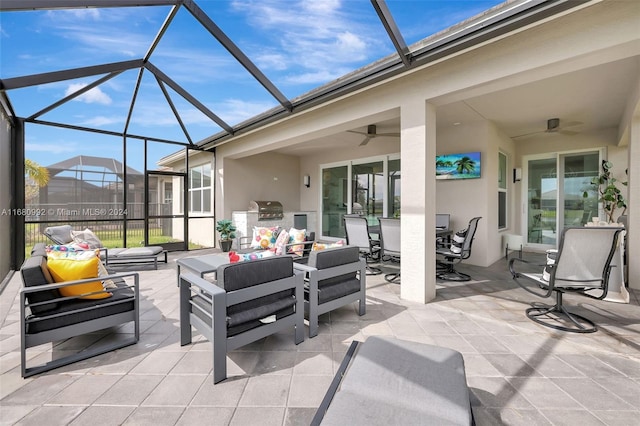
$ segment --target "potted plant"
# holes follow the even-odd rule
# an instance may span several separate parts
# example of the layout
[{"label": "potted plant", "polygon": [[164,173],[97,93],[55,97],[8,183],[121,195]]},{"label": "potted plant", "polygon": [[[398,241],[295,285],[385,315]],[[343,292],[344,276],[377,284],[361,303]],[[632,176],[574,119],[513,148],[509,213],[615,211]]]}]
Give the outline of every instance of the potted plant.
[{"label": "potted plant", "polygon": [[[614,223],[614,213],[619,209],[623,209],[621,215],[625,214],[627,207],[626,201],[621,191],[616,185],[617,179],[612,176],[611,171],[613,165],[610,161],[602,160],[602,173],[592,178],[591,182],[592,188],[598,196],[598,201],[602,203],[604,209],[607,217],[607,221],[611,224]],[[583,196],[585,199],[589,196],[588,191],[584,191]],[[619,182],[626,187],[627,182]]]},{"label": "potted plant", "polygon": [[219,243],[220,241],[220,246],[223,252],[227,252],[230,251],[233,241],[236,237],[235,233],[236,229],[231,220],[227,219],[217,221],[216,231],[219,232],[220,236]]}]

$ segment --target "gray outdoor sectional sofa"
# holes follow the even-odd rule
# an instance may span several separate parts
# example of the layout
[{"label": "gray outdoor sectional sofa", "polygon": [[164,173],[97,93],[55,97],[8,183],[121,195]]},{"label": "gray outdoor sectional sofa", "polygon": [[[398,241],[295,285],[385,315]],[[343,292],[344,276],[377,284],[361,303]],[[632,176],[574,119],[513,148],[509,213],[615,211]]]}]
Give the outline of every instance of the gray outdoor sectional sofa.
[{"label": "gray outdoor sectional sofa", "polygon": [[[31,256],[25,260],[20,270],[24,285],[20,293],[21,370],[24,378],[136,343],[139,339],[139,280],[138,273],[131,272],[101,276],[97,279],[93,278],[55,283],[47,264],[47,255],[44,243],[37,243],[32,250]],[[98,342],[85,350],[59,358],[52,354],[52,360],[35,366],[27,367],[27,349],[48,343],[53,343],[128,323],[133,323],[133,334],[113,339],[102,339],[107,342],[103,344]],[[97,299],[87,299],[87,294],[74,296],[63,296],[59,289],[76,285],[106,280],[110,282],[109,297]]]}]

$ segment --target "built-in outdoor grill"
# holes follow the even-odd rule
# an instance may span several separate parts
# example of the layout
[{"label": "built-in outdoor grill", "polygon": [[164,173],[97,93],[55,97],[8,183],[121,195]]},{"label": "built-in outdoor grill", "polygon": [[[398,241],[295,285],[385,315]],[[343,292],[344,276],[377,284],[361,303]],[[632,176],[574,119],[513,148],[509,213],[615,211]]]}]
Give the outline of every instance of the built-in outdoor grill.
[{"label": "built-in outdoor grill", "polygon": [[251,201],[249,205],[249,212],[258,212],[258,220],[281,220],[284,216],[283,207],[281,203],[277,201]]}]

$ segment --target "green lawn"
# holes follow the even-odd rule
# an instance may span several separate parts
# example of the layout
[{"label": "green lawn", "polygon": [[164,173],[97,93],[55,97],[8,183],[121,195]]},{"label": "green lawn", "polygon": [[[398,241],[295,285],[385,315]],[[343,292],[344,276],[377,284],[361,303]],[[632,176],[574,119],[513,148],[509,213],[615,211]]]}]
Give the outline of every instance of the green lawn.
[{"label": "green lawn", "polygon": [[[25,257],[30,256],[31,249],[35,243],[42,242],[46,244],[53,244],[50,240],[40,232],[40,224],[29,223],[25,225]],[[95,234],[106,248],[114,248],[123,246],[123,240],[120,236],[121,232],[111,230],[109,231],[95,230]],[[180,241],[166,235],[161,235],[159,229],[154,229],[150,232],[148,245],[161,245],[168,243],[178,242]],[[144,234],[143,229],[127,229],[127,239],[129,247],[143,246]],[[203,248],[202,246],[189,242],[189,249]]]}]

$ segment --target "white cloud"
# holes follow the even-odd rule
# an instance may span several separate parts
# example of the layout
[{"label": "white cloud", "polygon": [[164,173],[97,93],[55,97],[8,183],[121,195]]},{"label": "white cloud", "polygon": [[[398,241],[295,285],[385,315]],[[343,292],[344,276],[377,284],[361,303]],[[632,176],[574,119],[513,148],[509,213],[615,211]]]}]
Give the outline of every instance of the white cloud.
[{"label": "white cloud", "polygon": [[285,57],[280,53],[261,53],[256,58],[256,63],[259,67],[267,69],[284,70],[287,68],[287,63]]},{"label": "white cloud", "polygon": [[53,10],[47,12],[47,27],[52,30],[54,35],[72,42],[74,46],[74,53],[95,56],[97,52],[105,56],[112,54],[123,55],[129,57],[141,57],[147,50],[154,34],[143,28],[139,28],[139,22],[154,21],[155,13],[149,13],[150,8],[107,8],[103,9],[89,8],[87,9]]},{"label": "white cloud", "polygon": [[[363,23],[356,11],[349,13],[341,0],[330,0],[311,2],[302,0],[295,2],[279,0],[237,0],[232,5],[235,10],[244,14],[249,24],[271,39],[271,49],[257,57],[257,61],[261,67],[280,71],[297,67],[303,68],[303,72],[295,71],[299,75],[293,78],[286,78],[290,82],[301,82],[324,83],[323,76],[334,78],[344,74],[336,71],[337,69],[351,71],[365,61],[376,59],[380,41],[376,40],[375,34],[379,35],[381,30],[370,23]],[[256,46],[244,49],[249,53],[253,51],[264,52],[264,46]],[[305,74],[304,69],[310,71]]]},{"label": "white cloud", "polygon": [[214,111],[220,111],[219,116],[228,123],[234,125],[266,111],[276,105],[275,103],[263,102],[251,102],[238,99],[227,99],[219,104],[215,105]]},{"label": "white cloud", "polygon": [[[98,87],[94,87],[85,93],[73,99],[80,101],[91,104],[92,103],[96,103],[104,105],[110,105],[112,102],[111,98]],[[65,97],[87,86],[87,84],[81,83],[71,83],[67,88],[65,92]]]},{"label": "white cloud", "polygon": [[25,142],[25,152],[47,152],[55,154],[59,154],[67,152],[74,152],[76,148],[71,144],[67,143],[53,144],[47,144],[35,143]]},{"label": "white cloud", "polygon": [[123,123],[124,119],[121,117],[96,116],[91,118],[83,120],[79,125],[88,126],[94,126],[99,127],[117,123]]}]

